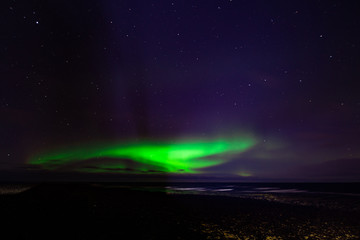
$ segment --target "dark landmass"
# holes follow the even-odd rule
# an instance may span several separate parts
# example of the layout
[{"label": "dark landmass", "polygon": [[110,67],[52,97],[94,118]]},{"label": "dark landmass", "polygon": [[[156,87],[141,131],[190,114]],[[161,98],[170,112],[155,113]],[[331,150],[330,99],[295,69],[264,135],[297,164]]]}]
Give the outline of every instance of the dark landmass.
[{"label": "dark landmass", "polygon": [[302,206],[262,200],[220,196],[185,195],[169,194],[165,192],[153,192],[123,188],[107,188],[103,185],[89,184],[40,184],[19,194],[7,195],[0,195],[0,214],[2,225],[2,235],[12,239],[359,239],[360,233],[360,213],[356,211],[347,211],[310,206]]}]

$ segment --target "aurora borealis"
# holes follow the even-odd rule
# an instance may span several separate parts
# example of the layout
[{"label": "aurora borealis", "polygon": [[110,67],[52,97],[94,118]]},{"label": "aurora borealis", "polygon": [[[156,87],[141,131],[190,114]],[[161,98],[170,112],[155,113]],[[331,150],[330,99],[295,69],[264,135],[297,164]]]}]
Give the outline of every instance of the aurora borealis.
[{"label": "aurora borealis", "polygon": [[246,181],[360,181],[360,80],[360,17],[353,1],[284,1],[269,2],[263,0],[247,1],[233,0],[227,1],[109,0],[67,1],[7,1],[1,11],[3,27],[0,39],[0,180],[55,179],[87,179],[112,177],[115,181],[126,175],[161,175],[202,179]]},{"label": "aurora borealis", "polygon": [[[30,164],[39,165],[45,169],[49,170],[53,170],[69,164],[92,159],[103,159],[92,168],[88,169],[85,168],[75,169],[75,171],[101,172],[126,172],[129,168],[125,162],[120,160],[129,159],[143,165],[132,172],[137,173],[161,172],[168,173],[197,173],[197,169],[213,166],[223,163],[226,159],[219,159],[219,154],[232,153],[238,153],[246,150],[253,146],[255,142],[252,138],[244,138],[237,141],[231,141],[223,140],[195,142],[194,141],[175,143],[140,143],[132,144],[124,143],[117,146],[104,146],[102,147],[94,146],[86,148],[66,150],[59,152],[51,153],[34,157],[29,161]],[[106,158],[117,159],[117,163],[113,161],[106,163]],[[217,156],[217,159],[207,158],[207,157]]]}]

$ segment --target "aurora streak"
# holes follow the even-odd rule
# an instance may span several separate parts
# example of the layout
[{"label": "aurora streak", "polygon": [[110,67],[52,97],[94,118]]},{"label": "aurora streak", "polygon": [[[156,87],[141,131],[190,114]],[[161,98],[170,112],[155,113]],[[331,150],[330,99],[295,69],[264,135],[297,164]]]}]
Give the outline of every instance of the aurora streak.
[{"label": "aurora streak", "polygon": [[[71,148],[60,151],[37,155],[29,160],[28,164],[37,165],[46,170],[57,170],[65,167],[72,170],[86,172],[128,172],[130,168],[133,173],[157,172],[174,173],[199,173],[198,169],[214,166],[227,162],[223,154],[238,154],[245,151],[254,146],[255,142],[254,138],[248,137],[235,140],[228,140],[220,139],[212,141],[195,141],[173,142],[150,142],[113,144],[98,146],[93,146],[78,148]],[[89,162],[92,167],[84,167],[83,165],[89,166]]]}]

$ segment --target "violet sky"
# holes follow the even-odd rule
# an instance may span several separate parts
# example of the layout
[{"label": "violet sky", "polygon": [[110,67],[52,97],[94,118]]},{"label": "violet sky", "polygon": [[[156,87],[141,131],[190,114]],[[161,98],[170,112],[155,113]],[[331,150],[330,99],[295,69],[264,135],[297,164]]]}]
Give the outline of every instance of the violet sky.
[{"label": "violet sky", "polygon": [[[3,174],[2,180],[26,180],[41,173],[46,178],[60,173],[43,172],[28,165],[26,160],[34,153],[69,145],[124,140],[146,140],[196,138],[208,139],[245,134],[251,134],[258,140],[255,146],[222,165],[212,167],[204,177],[209,178],[256,180],[355,181],[360,179],[360,9],[357,1],[280,1],[202,0],[174,1],[116,0],[59,1],[14,0],[1,2],[0,65],[0,170]],[[245,174],[234,176],[231,169],[243,169]],[[73,176],[77,173],[62,173]]]}]

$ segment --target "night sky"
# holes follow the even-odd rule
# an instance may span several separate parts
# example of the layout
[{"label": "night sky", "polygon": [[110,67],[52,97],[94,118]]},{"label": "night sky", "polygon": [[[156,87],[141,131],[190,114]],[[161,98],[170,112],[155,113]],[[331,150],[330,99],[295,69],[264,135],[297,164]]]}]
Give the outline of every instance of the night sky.
[{"label": "night sky", "polygon": [[138,180],[148,176],[202,180],[213,179],[257,181],[360,181],[360,8],[356,1],[257,1],[223,0],[149,1],[81,0],[71,1],[14,0],[1,2],[0,13],[1,28],[0,37],[0,166],[1,180],[61,179],[123,179],[126,175]]}]

